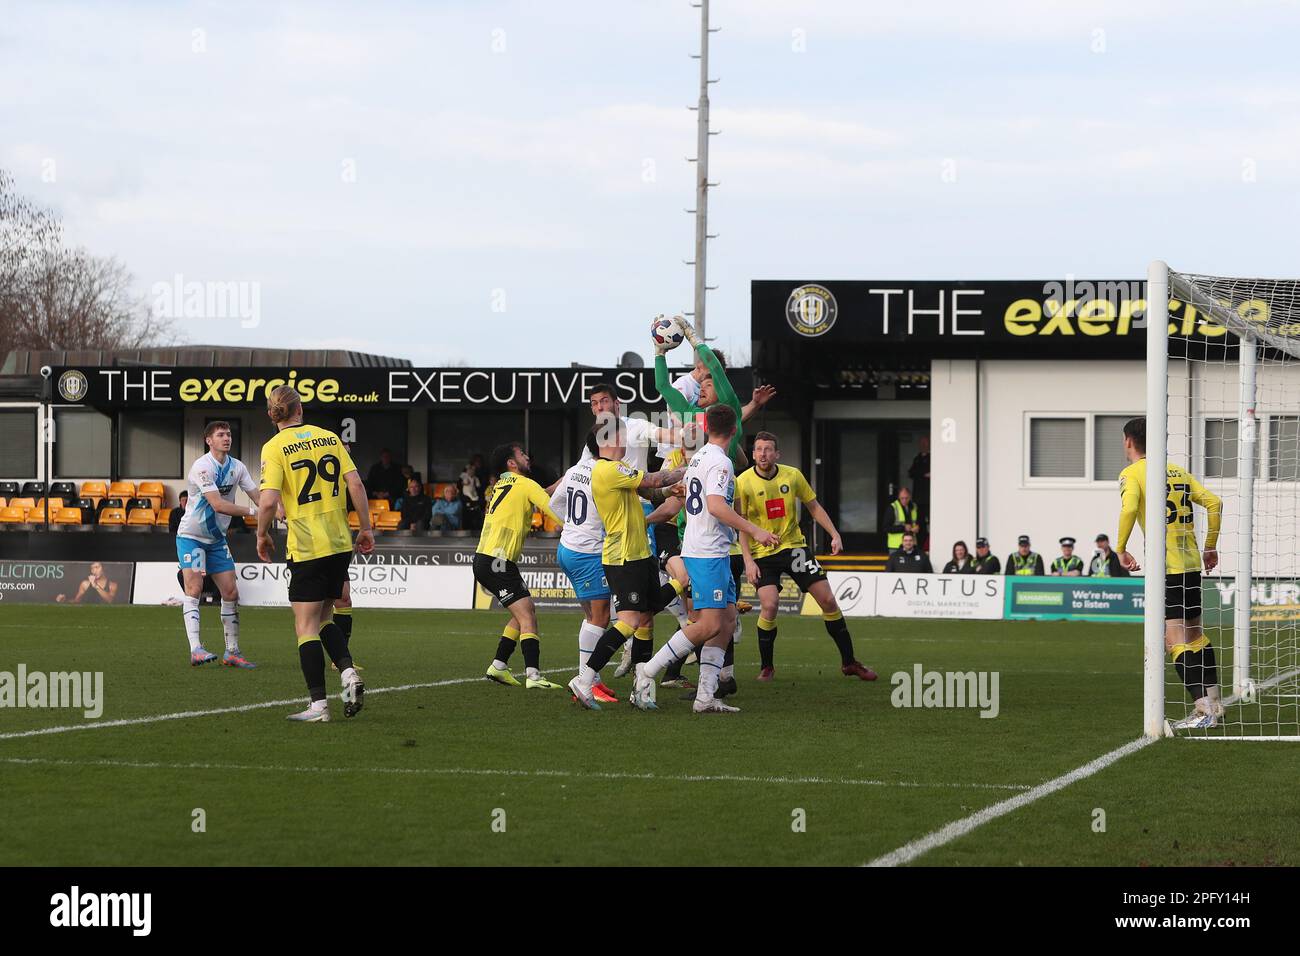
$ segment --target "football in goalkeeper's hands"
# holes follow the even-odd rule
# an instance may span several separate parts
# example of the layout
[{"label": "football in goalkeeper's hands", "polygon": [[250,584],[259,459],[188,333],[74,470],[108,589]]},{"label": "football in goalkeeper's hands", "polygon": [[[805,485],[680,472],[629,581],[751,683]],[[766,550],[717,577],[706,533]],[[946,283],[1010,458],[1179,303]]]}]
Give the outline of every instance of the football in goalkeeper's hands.
[{"label": "football in goalkeeper's hands", "polygon": [[683,331],[675,318],[659,315],[652,321],[652,340],[657,351],[662,353],[672,349],[681,344],[684,339]]}]

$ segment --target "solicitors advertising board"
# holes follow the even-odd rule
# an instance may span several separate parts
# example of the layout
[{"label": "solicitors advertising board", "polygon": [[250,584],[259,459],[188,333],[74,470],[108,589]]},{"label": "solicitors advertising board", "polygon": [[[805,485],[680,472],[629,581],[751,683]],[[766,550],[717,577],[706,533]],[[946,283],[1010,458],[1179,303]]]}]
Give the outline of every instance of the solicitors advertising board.
[{"label": "solicitors advertising board", "polygon": [[134,564],[129,562],[97,561],[0,561],[0,606],[17,603],[34,604],[77,604],[98,605],[131,603]]}]

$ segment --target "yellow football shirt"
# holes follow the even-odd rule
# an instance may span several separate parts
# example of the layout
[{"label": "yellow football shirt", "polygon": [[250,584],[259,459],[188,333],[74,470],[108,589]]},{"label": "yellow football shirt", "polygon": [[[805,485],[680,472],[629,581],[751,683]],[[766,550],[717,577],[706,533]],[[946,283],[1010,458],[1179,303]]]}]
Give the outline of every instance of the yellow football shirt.
[{"label": "yellow football shirt", "polygon": [[766,547],[751,541],[751,554],[756,559],[788,549],[806,546],[806,540],[799,525],[796,501],[806,504],[814,500],[816,496],[802,473],[796,468],[778,464],[774,475],[769,479],[760,475],[755,467],[748,468],[736,480],[736,497],[740,514],[761,528],[779,536],[781,542],[775,547]]},{"label": "yellow football shirt", "polygon": [[344,476],[357,470],[347,450],[333,432],[317,426],[303,424],[284,428],[264,444],[261,453],[261,489],[278,491],[281,495],[288,526],[288,557],[299,562],[350,551],[354,546],[348,523],[348,496]]},{"label": "yellow football shirt", "polygon": [[[1195,537],[1192,504],[1199,505],[1207,510],[1208,524],[1205,549],[1216,549],[1222,515],[1222,503],[1219,497],[1206,489],[1195,477],[1178,465],[1171,463],[1167,467],[1166,500],[1166,574],[1179,574],[1202,570],[1201,557]],[[1119,476],[1122,503],[1117,551],[1124,553],[1135,522],[1145,531],[1146,461],[1144,457],[1127,466]]]},{"label": "yellow football shirt", "polygon": [[601,458],[592,467],[592,497],[605,528],[606,535],[602,555],[602,564],[619,565],[651,556],[644,511],[637,491],[644,473],[620,462]]},{"label": "yellow football shirt", "polygon": [[499,477],[493,488],[491,500],[487,502],[477,553],[514,562],[519,559],[527,533],[531,527],[534,507],[541,510],[543,514],[558,523],[562,524],[550,508],[550,500],[544,489],[532,479],[514,472],[506,472]]}]

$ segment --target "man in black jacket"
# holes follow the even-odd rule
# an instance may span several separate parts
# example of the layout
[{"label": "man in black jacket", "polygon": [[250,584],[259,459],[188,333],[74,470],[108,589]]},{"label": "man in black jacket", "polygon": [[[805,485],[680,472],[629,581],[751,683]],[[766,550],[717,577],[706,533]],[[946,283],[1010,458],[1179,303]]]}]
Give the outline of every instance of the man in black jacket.
[{"label": "man in black jacket", "polygon": [[980,536],[976,541],[976,552],[974,558],[974,573],[996,575],[1001,573],[1001,566],[1000,559],[991,553],[988,540]]},{"label": "man in black jacket", "polygon": [[886,565],[886,572],[907,573],[934,573],[929,557],[916,547],[916,535],[910,531],[903,534],[901,547],[890,555]]},{"label": "man in black jacket", "polygon": [[379,461],[370,468],[365,483],[365,487],[372,498],[389,500],[393,504],[403,495],[407,483],[402,474],[401,466],[396,463],[390,450],[384,447],[381,452]]},{"label": "man in black jacket", "polygon": [[1090,563],[1088,571],[1089,576],[1100,577],[1126,577],[1130,576],[1128,571],[1124,569],[1117,554],[1111,549],[1108,535],[1102,533],[1097,535],[1095,543],[1098,549]]},{"label": "man in black jacket", "polygon": [[180,522],[186,510],[188,502],[188,490],[182,490],[179,494],[177,507],[172,509],[169,515],[169,531],[173,536],[177,534]]},{"label": "man in black jacket", "polygon": [[430,529],[432,503],[429,497],[424,494],[422,486],[416,479],[412,478],[408,483],[407,490],[401,501],[401,527],[405,530],[417,531]]}]

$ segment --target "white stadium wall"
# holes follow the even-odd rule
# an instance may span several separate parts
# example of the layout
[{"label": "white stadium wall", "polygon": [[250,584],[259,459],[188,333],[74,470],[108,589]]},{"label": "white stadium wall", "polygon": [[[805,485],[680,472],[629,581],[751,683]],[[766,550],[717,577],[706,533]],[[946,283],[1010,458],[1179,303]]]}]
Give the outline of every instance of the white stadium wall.
[{"label": "white stadium wall", "polygon": [[[1088,561],[1096,534],[1105,531],[1115,543],[1119,502],[1117,472],[1093,479],[1030,479],[1028,450],[1030,422],[1034,415],[1139,415],[1145,408],[1145,373],[1142,361],[1007,361],[935,360],[931,367],[932,520],[930,549],[937,567],[946,562],[954,540],[965,540],[970,547],[981,532],[989,538],[992,551],[1003,561],[1015,548],[1018,535],[1028,534],[1047,565],[1058,553],[1058,539],[1066,535],[1077,538],[1079,556]],[[1088,418],[1087,464],[1091,470],[1093,456],[1091,422]],[[976,493],[980,528],[976,527]]]}]

